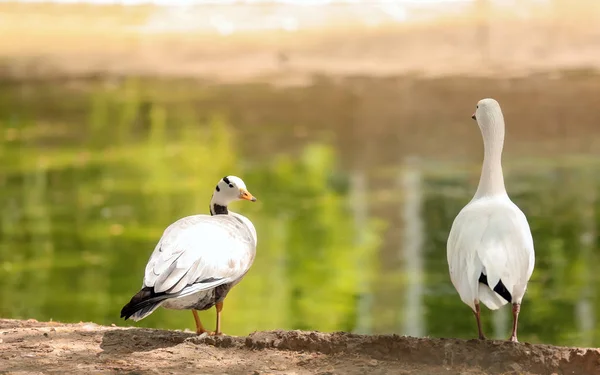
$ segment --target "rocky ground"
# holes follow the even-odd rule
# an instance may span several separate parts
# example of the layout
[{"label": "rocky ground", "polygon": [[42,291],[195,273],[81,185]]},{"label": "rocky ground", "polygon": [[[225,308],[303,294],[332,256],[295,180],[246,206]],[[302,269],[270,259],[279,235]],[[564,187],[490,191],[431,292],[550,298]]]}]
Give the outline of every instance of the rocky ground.
[{"label": "rocky ground", "polygon": [[0,374],[69,374],[74,373],[103,374],[365,374],[465,374],[600,374],[600,350],[493,341],[415,338],[392,335],[367,336],[344,333],[330,333],[291,331],[256,332],[246,337],[200,337],[188,332],[100,326],[92,323],[66,324],[51,322],[0,320]]}]

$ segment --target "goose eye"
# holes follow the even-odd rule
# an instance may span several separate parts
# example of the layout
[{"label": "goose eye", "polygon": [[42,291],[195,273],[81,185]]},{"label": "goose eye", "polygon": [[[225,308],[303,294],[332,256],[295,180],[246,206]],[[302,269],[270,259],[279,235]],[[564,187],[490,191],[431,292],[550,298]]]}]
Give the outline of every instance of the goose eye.
[{"label": "goose eye", "polygon": [[231,188],[235,187],[234,186],[234,185],[230,183],[228,186]]}]

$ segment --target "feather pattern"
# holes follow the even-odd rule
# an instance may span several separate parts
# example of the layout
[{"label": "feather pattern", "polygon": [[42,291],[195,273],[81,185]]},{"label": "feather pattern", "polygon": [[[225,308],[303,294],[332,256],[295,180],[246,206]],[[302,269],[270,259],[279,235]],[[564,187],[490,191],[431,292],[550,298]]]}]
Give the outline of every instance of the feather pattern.
[{"label": "feather pattern", "polygon": [[250,221],[238,214],[231,213],[227,215],[196,215],[183,218],[170,225],[165,231],[152,254],[146,267],[143,287],[153,287],[156,293],[164,292],[174,295],[184,295],[215,286],[236,281],[246,273],[254,260],[256,245],[256,232]]},{"label": "feather pattern", "polygon": [[[505,195],[475,200],[463,208],[454,221],[448,240],[447,255],[451,279],[463,302],[475,310],[474,301],[482,301],[489,309],[496,309],[509,302],[520,303],[525,293],[527,283],[533,271],[534,265],[533,240],[524,213]],[[493,290],[500,280],[512,297],[512,301],[506,300]],[[488,286],[478,282],[481,274],[486,276]]]}]

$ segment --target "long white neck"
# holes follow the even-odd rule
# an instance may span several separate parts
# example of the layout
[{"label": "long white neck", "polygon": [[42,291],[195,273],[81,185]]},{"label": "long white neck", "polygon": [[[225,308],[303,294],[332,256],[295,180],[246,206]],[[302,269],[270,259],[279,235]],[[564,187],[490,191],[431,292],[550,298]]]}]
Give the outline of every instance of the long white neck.
[{"label": "long white neck", "polygon": [[487,122],[481,128],[484,146],[484,157],[482,170],[478,187],[474,199],[490,196],[506,195],[501,161],[505,132],[504,120],[501,113],[491,113],[480,121]]}]

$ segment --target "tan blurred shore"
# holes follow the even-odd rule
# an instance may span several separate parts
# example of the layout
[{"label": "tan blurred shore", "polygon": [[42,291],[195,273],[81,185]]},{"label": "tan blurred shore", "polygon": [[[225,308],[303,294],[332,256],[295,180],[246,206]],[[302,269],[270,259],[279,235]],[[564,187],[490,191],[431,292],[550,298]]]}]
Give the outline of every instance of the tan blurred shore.
[{"label": "tan blurred shore", "polygon": [[[460,12],[438,14],[398,24],[384,23],[375,26],[340,17],[325,26],[316,26],[291,32],[283,30],[254,30],[223,35],[201,22],[210,12],[222,15],[241,11],[240,6],[197,6],[180,14],[155,6],[110,6],[71,4],[28,4],[0,3],[0,74],[5,77],[22,78],[74,77],[96,75],[146,75],[172,77],[197,77],[219,82],[266,81],[284,84],[300,84],[313,75],[343,76],[354,75],[382,76],[413,75],[436,76],[456,75],[497,76],[525,75],[542,71],[600,68],[600,2],[582,0],[575,2],[556,1],[543,6],[530,2],[529,8],[521,7],[520,13],[505,8],[472,6]],[[183,25],[184,20],[193,24],[194,28]]]}]

